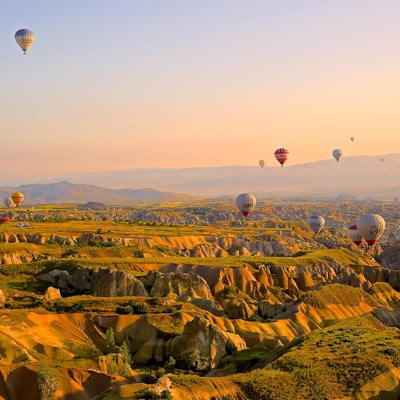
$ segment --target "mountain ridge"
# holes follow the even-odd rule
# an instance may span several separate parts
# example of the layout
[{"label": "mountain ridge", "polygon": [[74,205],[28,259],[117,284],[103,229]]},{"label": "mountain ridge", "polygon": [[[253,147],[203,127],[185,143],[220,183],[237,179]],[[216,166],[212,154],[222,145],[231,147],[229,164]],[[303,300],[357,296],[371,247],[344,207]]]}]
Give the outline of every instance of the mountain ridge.
[{"label": "mountain ridge", "polygon": [[349,193],[366,198],[392,198],[400,192],[400,154],[388,154],[383,156],[384,162],[380,162],[381,156],[355,156],[343,157],[338,164],[334,159],[317,161],[292,166],[288,165],[283,168],[266,166],[262,169],[258,166],[232,166],[210,167],[177,168],[169,169],[163,168],[131,169],[67,177],[72,183],[90,183],[108,187],[120,188],[124,186],[139,187],[148,186],[163,190],[186,193],[202,197],[215,197],[223,195],[234,195],[240,192],[255,192],[265,197],[286,196],[303,194],[326,195],[334,196],[340,193]]},{"label": "mountain ridge", "polygon": [[179,202],[192,201],[197,198],[183,193],[166,192],[150,188],[134,189],[113,189],[84,184],[75,184],[64,180],[64,181],[46,184],[47,183],[28,184],[15,187],[10,186],[0,187],[0,196],[7,197],[16,191],[22,191],[25,196],[25,204],[29,205],[46,204],[79,204],[93,201],[110,204],[119,204],[139,202],[162,202],[175,201]]}]

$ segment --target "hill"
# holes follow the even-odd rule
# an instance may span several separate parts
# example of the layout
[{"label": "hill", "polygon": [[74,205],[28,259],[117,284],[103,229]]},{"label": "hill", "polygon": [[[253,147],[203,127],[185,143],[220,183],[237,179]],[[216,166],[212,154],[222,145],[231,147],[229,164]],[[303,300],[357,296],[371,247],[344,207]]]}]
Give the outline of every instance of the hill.
[{"label": "hill", "polygon": [[47,184],[35,184],[23,185],[16,187],[0,187],[0,193],[1,199],[8,196],[15,191],[22,191],[25,195],[25,204],[33,205],[40,204],[50,204],[71,203],[76,204],[85,203],[93,201],[109,204],[117,204],[143,202],[182,202],[194,200],[193,196],[179,193],[165,192],[153,189],[110,189],[91,185],[81,184],[75,184],[65,181]]},{"label": "hill", "polygon": [[391,200],[400,193],[400,154],[384,155],[384,162],[379,161],[381,157],[366,156],[354,157],[343,157],[338,164],[334,159],[290,166],[290,159],[284,168],[275,167],[241,166],[229,166],[198,168],[168,169],[134,169],[104,172],[93,174],[69,176],[64,178],[74,183],[87,184],[94,184],[107,187],[121,188],[126,186],[137,187],[152,187],[162,190],[187,193],[205,197],[213,197],[247,191],[266,197],[309,195],[316,197],[330,196],[334,197],[345,192],[361,198],[386,198]]}]

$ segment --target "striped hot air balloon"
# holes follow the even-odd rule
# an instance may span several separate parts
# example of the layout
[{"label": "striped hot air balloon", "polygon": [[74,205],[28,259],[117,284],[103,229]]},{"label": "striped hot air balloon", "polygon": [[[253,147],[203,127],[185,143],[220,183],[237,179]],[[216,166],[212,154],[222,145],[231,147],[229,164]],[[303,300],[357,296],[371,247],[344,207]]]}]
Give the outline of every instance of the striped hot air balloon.
[{"label": "striped hot air balloon", "polygon": [[283,164],[287,161],[289,152],[287,149],[283,148],[280,148],[276,150],[274,154],[277,160],[281,165],[282,168],[283,166]]},{"label": "striped hot air balloon", "polygon": [[352,224],[354,225],[350,225],[348,229],[348,234],[350,238],[356,246],[360,246],[363,240],[363,238],[359,232],[356,224]]},{"label": "striped hot air balloon", "polygon": [[25,55],[26,55],[29,48],[30,48],[34,41],[35,37],[33,32],[28,29],[19,29],[15,34],[15,39],[17,43],[23,51]]},{"label": "striped hot air balloon", "polygon": [[24,200],[24,196],[23,193],[19,192],[16,192],[12,194],[11,198],[12,200],[18,208],[23,202]]},{"label": "striped hot air balloon", "polygon": [[386,226],[385,220],[380,215],[376,214],[365,214],[361,216],[357,224],[358,230],[363,238],[368,244],[368,245],[373,246],[380,238],[383,234],[385,230]]},{"label": "striped hot air balloon", "polygon": [[256,199],[254,195],[249,193],[243,193],[239,195],[238,195],[235,201],[236,205],[241,212],[245,217],[248,217],[252,210],[255,208],[256,204]]}]

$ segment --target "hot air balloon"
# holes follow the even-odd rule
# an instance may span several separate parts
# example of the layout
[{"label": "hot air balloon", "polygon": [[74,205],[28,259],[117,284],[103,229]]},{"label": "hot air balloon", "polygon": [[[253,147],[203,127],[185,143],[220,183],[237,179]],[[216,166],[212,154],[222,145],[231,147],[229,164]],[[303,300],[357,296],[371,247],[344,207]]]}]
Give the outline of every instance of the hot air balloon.
[{"label": "hot air balloon", "polygon": [[4,203],[6,207],[11,208],[15,207],[16,206],[11,197],[7,197],[4,199]]},{"label": "hot air balloon", "polygon": [[24,197],[23,193],[19,192],[16,192],[12,194],[11,198],[13,202],[14,202],[17,207],[21,205],[23,202],[24,201]]},{"label": "hot air balloon", "polygon": [[317,234],[322,230],[325,224],[325,220],[322,216],[314,215],[309,218],[308,223],[313,232]]},{"label": "hot air balloon", "polygon": [[275,157],[277,160],[281,165],[282,168],[283,166],[283,165],[286,161],[288,157],[289,151],[283,148],[280,148],[276,150],[274,154],[275,154]]},{"label": "hot air balloon", "polygon": [[264,168],[265,164],[265,161],[264,160],[260,160],[259,162],[259,166],[262,168]]},{"label": "hot air balloon", "polygon": [[249,193],[243,193],[239,195],[238,195],[235,201],[236,205],[241,212],[246,218],[254,208],[256,205],[256,199],[254,195]]},{"label": "hot air balloon", "polygon": [[348,227],[348,235],[355,245],[360,246],[363,240],[363,238],[359,232],[357,227],[358,226],[354,224]]},{"label": "hot air balloon", "polygon": [[350,137],[351,142],[354,142],[355,138],[354,137]]},{"label": "hot air balloon", "polygon": [[28,50],[31,46],[33,43],[35,38],[33,32],[27,29],[21,29],[17,31],[15,35],[15,39],[17,43],[23,51],[26,56]]},{"label": "hot air balloon", "polygon": [[0,217],[0,223],[4,223],[11,222],[12,220],[11,218],[7,217]]},{"label": "hot air balloon", "polygon": [[385,221],[380,215],[376,214],[365,214],[361,216],[357,224],[358,230],[364,240],[371,246],[375,244],[380,238],[384,232],[386,226]]},{"label": "hot air balloon", "polygon": [[333,157],[335,158],[338,163],[339,161],[342,156],[342,151],[339,149],[334,149],[332,152]]},{"label": "hot air balloon", "polygon": [[384,162],[384,158],[382,158],[379,160],[383,163]]}]

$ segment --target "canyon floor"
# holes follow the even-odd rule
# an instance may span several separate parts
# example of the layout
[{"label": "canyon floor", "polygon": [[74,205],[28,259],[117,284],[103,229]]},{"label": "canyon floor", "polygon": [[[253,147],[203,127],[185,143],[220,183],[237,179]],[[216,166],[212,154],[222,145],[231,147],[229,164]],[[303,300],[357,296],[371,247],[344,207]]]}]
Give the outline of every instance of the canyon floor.
[{"label": "canyon floor", "polygon": [[[223,201],[195,201],[191,203],[142,204],[112,207],[100,204],[39,206],[2,211],[14,221],[0,226],[0,400],[64,399],[69,400],[172,399],[181,400],[400,399],[400,213],[398,205],[391,203],[262,203],[246,221],[230,203]],[[387,229],[378,246],[371,249],[355,246],[347,236],[346,228],[366,212],[380,213],[387,221]],[[323,231],[315,236],[306,222],[313,213],[323,215],[327,222]]]}]

